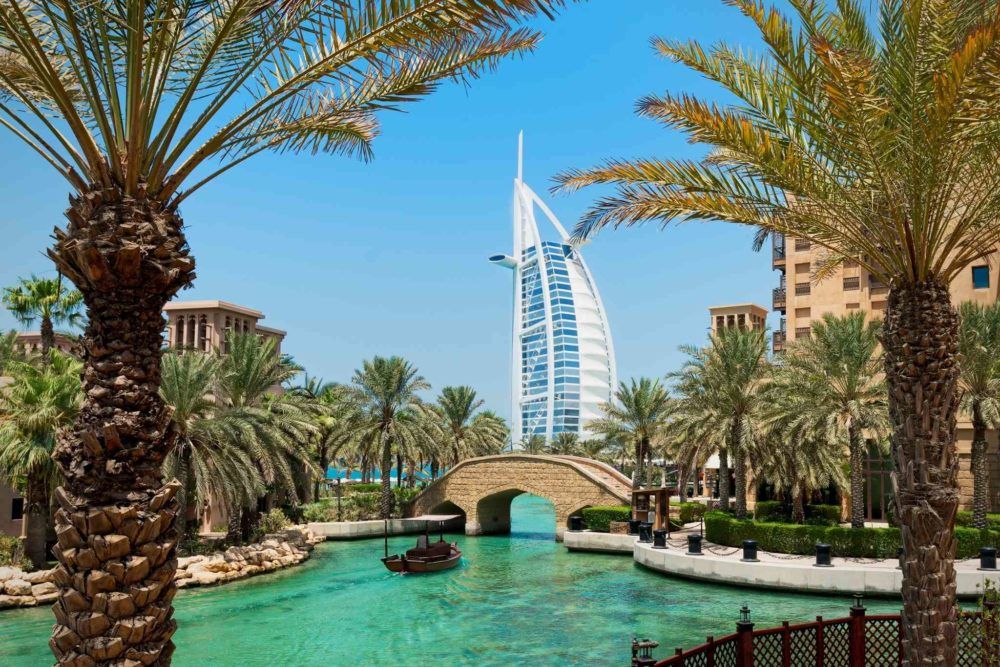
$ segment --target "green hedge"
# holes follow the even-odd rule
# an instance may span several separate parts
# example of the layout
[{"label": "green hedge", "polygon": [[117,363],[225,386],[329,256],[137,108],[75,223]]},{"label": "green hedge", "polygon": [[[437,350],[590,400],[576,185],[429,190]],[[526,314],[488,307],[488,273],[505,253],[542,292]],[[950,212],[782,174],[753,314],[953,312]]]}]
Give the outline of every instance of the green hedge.
[{"label": "green hedge", "polygon": [[815,525],[837,526],[840,523],[842,514],[840,505],[810,504],[805,507],[807,521]]},{"label": "green hedge", "polygon": [[[791,518],[790,507],[780,501],[760,501],[755,504],[754,519],[759,522],[770,523],[790,523]],[[805,506],[806,523],[815,526],[834,526],[840,524],[841,514],[841,509],[839,505],[811,504]]]},{"label": "green hedge", "polygon": [[780,522],[788,520],[789,515],[783,502],[779,501],[758,501],[755,506],[754,512],[754,516],[757,521],[764,522]]},{"label": "green hedge", "polygon": [[381,491],[381,483],[352,483],[344,485],[345,490],[349,493],[371,493]]},{"label": "green hedge", "polygon": [[682,524],[690,523],[699,520],[705,513],[707,509],[706,505],[696,502],[680,502],[679,519]]},{"label": "green hedge", "polygon": [[0,566],[7,566],[16,567],[28,571],[32,569],[29,562],[24,554],[21,541],[18,537],[0,534]]},{"label": "green hedge", "polygon": [[[964,510],[957,513],[956,523],[960,526],[967,527],[971,527],[972,523],[972,511]],[[1000,513],[987,514],[988,530],[1000,531]]]},{"label": "green hedge", "polygon": [[[761,551],[797,554],[813,554],[817,543],[830,543],[833,556],[842,557],[894,558],[901,541],[899,528],[874,528],[854,529],[837,526],[818,526],[781,523],[767,523],[737,520],[722,512],[708,512],[705,517],[705,537],[710,542],[726,546],[739,547],[746,538],[756,540]],[[957,557],[961,559],[978,556],[980,547],[1000,545],[1000,531],[980,531],[961,527],[956,529]]]},{"label": "green hedge", "polygon": [[591,531],[600,532],[609,532],[611,521],[627,521],[631,519],[631,508],[628,506],[596,506],[583,509],[581,513],[587,526]]}]

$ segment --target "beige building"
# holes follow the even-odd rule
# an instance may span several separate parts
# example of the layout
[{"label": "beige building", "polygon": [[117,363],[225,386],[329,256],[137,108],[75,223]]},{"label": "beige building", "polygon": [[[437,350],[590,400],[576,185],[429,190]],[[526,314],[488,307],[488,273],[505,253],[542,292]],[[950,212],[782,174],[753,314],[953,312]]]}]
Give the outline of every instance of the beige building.
[{"label": "beige building", "polygon": [[751,303],[738,304],[709,307],[710,326],[713,333],[723,328],[739,327],[741,328],[760,329],[765,327],[768,311],[764,307]]},{"label": "beige building", "polygon": [[216,349],[225,352],[226,344],[225,340],[227,331],[247,333],[252,332],[275,340],[276,349],[280,355],[281,343],[286,335],[285,331],[264,326],[259,323],[265,316],[259,311],[220,300],[171,302],[164,308],[168,321],[165,340],[170,347],[181,348],[192,348],[206,351]]},{"label": "beige building", "polygon": [[[164,336],[164,343],[171,347],[200,349],[205,350],[217,349],[225,351],[225,332],[229,330],[255,333],[274,340],[278,354],[287,332],[261,325],[260,321],[266,316],[259,311],[219,300],[171,302],[164,308],[168,323]],[[16,490],[0,482],[0,533],[11,535],[22,535],[24,500]],[[205,529],[224,524],[226,517],[209,503],[203,510],[202,522]],[[18,334],[18,344],[27,352],[37,351],[41,345],[40,332],[26,332]],[[74,341],[67,336],[56,333],[56,346],[64,352],[75,353],[77,349]],[[4,379],[0,378],[0,388]]]},{"label": "beige building", "polygon": [[[772,347],[776,354],[781,354],[789,343],[810,336],[810,323],[828,313],[839,315],[861,310],[873,317],[881,317],[885,311],[889,288],[872,277],[854,262],[847,262],[832,275],[818,283],[813,282],[812,275],[822,257],[823,250],[812,246],[808,241],[778,236],[773,239],[772,267],[780,273],[779,284],[773,291],[772,308],[780,314],[780,323],[773,333]],[[951,291],[953,303],[972,301],[984,304],[995,303],[998,298],[998,254],[994,253],[967,269],[952,282]],[[890,486],[889,477],[892,463],[874,453],[867,458],[868,487],[866,491],[866,510],[872,519],[882,519]],[[970,469],[972,428],[968,419],[960,417],[958,432],[959,471],[963,507],[970,507],[972,499],[972,481]],[[996,430],[987,433],[990,445],[991,485],[990,503],[993,511],[1000,511],[1000,458]]]}]

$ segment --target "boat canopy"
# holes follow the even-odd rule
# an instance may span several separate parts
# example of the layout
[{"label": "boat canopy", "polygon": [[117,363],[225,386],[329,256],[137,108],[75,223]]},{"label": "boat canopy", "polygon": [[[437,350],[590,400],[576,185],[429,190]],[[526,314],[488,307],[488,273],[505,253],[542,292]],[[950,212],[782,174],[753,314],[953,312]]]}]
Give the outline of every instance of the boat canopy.
[{"label": "boat canopy", "polygon": [[446,521],[462,517],[460,515],[446,515],[428,514],[414,517],[404,518],[403,521]]}]

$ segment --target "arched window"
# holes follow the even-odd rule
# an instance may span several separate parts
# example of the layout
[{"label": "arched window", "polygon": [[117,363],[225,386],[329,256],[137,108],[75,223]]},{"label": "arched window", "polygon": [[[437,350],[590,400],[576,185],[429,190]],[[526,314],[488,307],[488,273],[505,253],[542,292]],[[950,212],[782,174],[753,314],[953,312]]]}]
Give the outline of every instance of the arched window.
[{"label": "arched window", "polygon": [[180,348],[184,346],[185,322],[185,318],[182,316],[178,316],[175,321],[175,330],[174,343],[175,347]]},{"label": "arched window", "polygon": [[195,347],[196,337],[196,322],[195,317],[192,315],[187,318],[187,330],[186,345],[191,348]]},{"label": "arched window", "polygon": [[232,319],[230,316],[226,316],[225,321],[225,326],[223,344],[223,352],[227,355],[229,353],[230,345],[229,339],[232,333]]},{"label": "arched window", "polygon": [[201,315],[199,319],[198,338],[198,348],[203,351],[208,351],[208,327],[206,315]]}]

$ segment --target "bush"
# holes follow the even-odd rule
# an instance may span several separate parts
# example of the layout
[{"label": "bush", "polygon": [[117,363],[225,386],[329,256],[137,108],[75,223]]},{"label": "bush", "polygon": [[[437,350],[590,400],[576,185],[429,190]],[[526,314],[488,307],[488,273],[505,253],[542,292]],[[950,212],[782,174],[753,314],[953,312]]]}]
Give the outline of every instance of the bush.
[{"label": "bush", "polygon": [[290,525],[290,521],[283,511],[276,507],[260,517],[259,530],[264,534],[276,533]]},{"label": "bush", "polygon": [[[709,512],[705,517],[705,536],[708,541],[719,545],[737,547],[746,539],[756,540],[761,551],[807,555],[814,553],[817,542],[831,544],[832,555],[840,557],[895,558],[901,542],[901,534],[898,528],[871,528],[855,529],[838,526],[819,526],[782,523],[767,523],[734,519],[722,512]],[[962,559],[977,556],[981,547],[1000,544],[1000,532],[965,528],[956,528],[957,558]]]},{"label": "bush", "polygon": [[706,512],[707,508],[704,504],[696,502],[680,502],[679,519],[682,524],[690,523],[699,520]]},{"label": "bush", "polygon": [[585,508],[581,513],[585,522],[590,530],[596,532],[609,532],[611,521],[627,521],[631,519],[631,508],[627,506],[596,506]]},{"label": "bush", "polygon": [[[972,527],[972,511],[964,510],[958,512],[956,520],[957,525],[965,527]],[[1000,513],[987,514],[988,529],[994,531],[1000,531]]]},{"label": "bush", "polygon": [[841,507],[837,505],[812,504],[806,506],[805,509],[807,523],[814,525],[836,526],[840,523],[842,514]]},{"label": "bush", "polygon": [[784,503],[780,501],[758,501],[755,506],[754,513],[755,519],[760,522],[785,522],[791,517]]},{"label": "bush", "polygon": [[354,494],[378,492],[382,489],[380,483],[358,483],[354,484],[347,484],[344,488],[349,494]]},{"label": "bush", "polygon": [[420,489],[412,488],[394,488],[393,492],[395,500],[396,509],[400,510],[404,504],[411,500],[420,493]]},{"label": "bush", "polygon": [[32,570],[30,562],[24,555],[22,542],[18,537],[0,534],[0,567],[6,566],[15,567],[27,571]]}]

